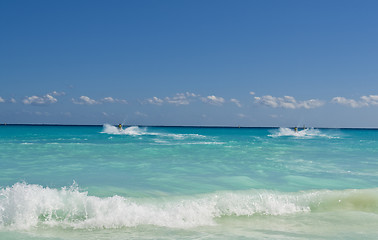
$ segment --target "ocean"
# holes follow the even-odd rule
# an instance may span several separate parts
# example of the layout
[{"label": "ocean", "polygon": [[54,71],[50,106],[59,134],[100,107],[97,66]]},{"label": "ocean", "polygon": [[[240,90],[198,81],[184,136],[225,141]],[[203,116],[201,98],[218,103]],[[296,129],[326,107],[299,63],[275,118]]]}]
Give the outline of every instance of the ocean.
[{"label": "ocean", "polygon": [[47,126],[13,125],[0,125],[0,239],[56,240],[109,239],[378,239],[378,129],[300,129],[296,132],[288,128],[157,127],[126,126],[121,131],[111,125],[106,124],[102,126]]}]

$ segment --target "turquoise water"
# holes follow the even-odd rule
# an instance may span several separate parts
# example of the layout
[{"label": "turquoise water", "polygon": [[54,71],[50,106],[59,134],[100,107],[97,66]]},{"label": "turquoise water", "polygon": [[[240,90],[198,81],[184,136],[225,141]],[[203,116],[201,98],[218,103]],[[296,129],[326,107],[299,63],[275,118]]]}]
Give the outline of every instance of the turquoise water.
[{"label": "turquoise water", "polygon": [[180,127],[126,127],[121,130],[109,125],[99,126],[11,126],[0,126],[0,239],[377,239],[378,232],[378,130],[308,129],[297,132],[287,128],[202,128]]}]

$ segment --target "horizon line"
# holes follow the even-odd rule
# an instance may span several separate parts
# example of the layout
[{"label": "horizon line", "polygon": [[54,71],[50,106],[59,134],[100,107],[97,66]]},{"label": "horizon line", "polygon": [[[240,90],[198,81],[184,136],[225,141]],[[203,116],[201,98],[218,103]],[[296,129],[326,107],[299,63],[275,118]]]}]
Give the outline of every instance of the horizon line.
[{"label": "horizon line", "polygon": [[[238,126],[232,125],[142,125],[134,124],[130,125],[121,125],[131,127],[131,126],[146,127],[172,127],[195,128],[267,128],[271,129],[278,128],[296,128],[294,127],[300,128],[297,126],[289,126],[291,127],[285,126],[242,126],[236,125]],[[0,123],[0,126],[58,126],[87,127],[101,127],[105,124],[68,124],[46,123]],[[363,129],[370,130],[378,130],[378,128],[376,127],[309,127],[307,128],[322,129],[349,129],[354,130],[352,129],[365,130]],[[113,126],[117,126],[117,124],[108,124]]]}]

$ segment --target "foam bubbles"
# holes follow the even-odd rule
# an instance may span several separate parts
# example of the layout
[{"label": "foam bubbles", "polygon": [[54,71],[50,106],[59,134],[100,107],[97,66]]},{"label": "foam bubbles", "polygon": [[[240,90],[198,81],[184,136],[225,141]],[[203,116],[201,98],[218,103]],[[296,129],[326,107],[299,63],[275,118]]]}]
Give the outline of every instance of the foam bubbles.
[{"label": "foam bubbles", "polygon": [[92,229],[132,227],[143,225],[150,225],[174,228],[187,228],[216,225],[216,219],[226,216],[242,216],[265,215],[279,216],[296,214],[300,213],[340,211],[355,211],[378,212],[378,194],[377,189],[332,191],[314,191],[287,193],[264,190],[234,191],[221,192],[203,195],[137,199],[115,196],[102,198],[90,195],[86,192],[80,191],[77,185],[57,189],[45,187],[38,185],[22,183],[17,183],[12,186],[0,189],[0,229],[28,229],[38,227],[57,227],[77,229]]},{"label": "foam bubbles", "polygon": [[320,137],[331,138],[339,138],[335,136],[331,136],[323,133],[318,129],[310,128],[308,128],[301,130],[296,131],[292,129],[288,128],[282,128],[283,127],[280,128],[270,135],[267,136],[274,137],[287,137],[308,138]]},{"label": "foam bubbles", "polygon": [[147,128],[139,128],[138,126],[134,126],[128,127],[124,129],[120,129],[117,127],[113,126],[109,124],[104,124],[103,127],[103,131],[100,133],[104,133],[114,135],[123,135],[138,136],[142,136],[144,135],[149,136],[153,136],[163,138],[167,138],[176,140],[193,139],[201,139],[206,138],[205,136],[197,134],[183,134],[165,133],[153,132],[147,131]]},{"label": "foam bubbles", "polygon": [[10,187],[4,188],[0,190],[0,228],[17,229],[27,229],[40,226],[57,227],[80,229],[107,228],[133,227],[141,225],[151,225],[178,228],[183,228],[213,224],[214,210],[214,204],[207,202],[207,199],[177,200],[152,199],[143,201],[117,196],[102,198],[94,196],[89,196],[87,192],[81,192],[76,185],[68,188],[54,189],[37,185],[22,183],[17,183]]},{"label": "foam bubbles", "polygon": [[54,226],[84,229],[99,228],[110,228],[133,227],[141,225],[151,225],[178,228],[185,228],[214,225],[217,217],[233,215],[239,216],[261,214],[277,215],[308,211],[308,207],[299,205],[294,197],[268,192],[258,193],[254,192],[248,193],[223,193],[195,196],[148,199],[133,199],[117,196],[102,198],[94,196],[89,196],[87,192],[81,192],[76,185],[59,189],[55,189],[32,184],[17,183],[10,187],[0,189],[0,228],[27,229],[40,226]]},{"label": "foam bubbles", "polygon": [[146,132],[141,129],[137,126],[132,126],[125,129],[120,129],[117,127],[113,126],[109,124],[104,124],[102,133],[104,133],[116,135],[126,135],[137,136],[146,134]]}]

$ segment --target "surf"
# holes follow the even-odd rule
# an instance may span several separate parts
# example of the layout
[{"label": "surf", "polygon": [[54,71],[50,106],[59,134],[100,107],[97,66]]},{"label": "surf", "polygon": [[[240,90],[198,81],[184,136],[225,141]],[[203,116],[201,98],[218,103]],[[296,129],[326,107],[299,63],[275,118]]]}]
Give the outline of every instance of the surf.
[{"label": "surf", "polygon": [[148,225],[183,229],[201,226],[210,226],[217,225],[217,219],[227,217],[282,216],[287,216],[301,214],[309,214],[319,212],[330,214],[335,211],[354,212],[364,212],[372,214],[378,214],[378,189],[316,190],[293,192],[283,192],[268,190],[223,191],[199,195],[179,196],[166,196],[151,198],[129,198],[125,196],[98,197],[89,195],[86,191],[80,189],[75,182],[72,186],[59,188],[52,188],[22,182],[0,189],[0,229],[28,229],[42,227],[56,227],[78,229],[110,229]]}]

